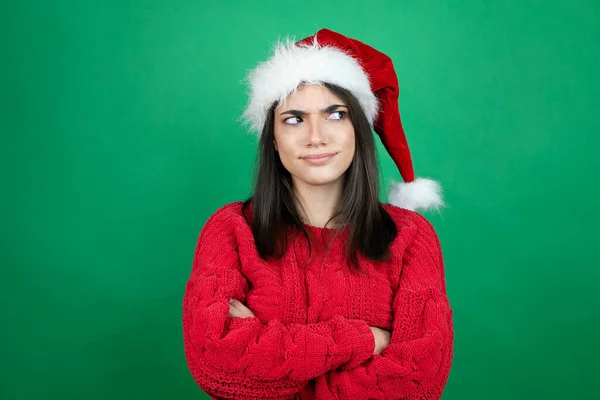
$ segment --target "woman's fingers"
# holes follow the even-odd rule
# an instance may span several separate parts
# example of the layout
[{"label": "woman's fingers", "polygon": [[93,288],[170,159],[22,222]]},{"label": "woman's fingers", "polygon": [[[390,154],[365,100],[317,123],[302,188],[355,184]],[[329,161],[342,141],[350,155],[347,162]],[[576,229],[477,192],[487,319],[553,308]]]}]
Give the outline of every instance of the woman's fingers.
[{"label": "woman's fingers", "polygon": [[254,317],[254,314],[246,307],[240,304],[230,304],[230,308],[229,315],[231,316],[245,318],[250,317]]},{"label": "woman's fingers", "polygon": [[377,327],[370,326],[370,328],[373,333],[375,341],[375,347],[374,354],[379,354],[390,344],[391,336],[391,332]]},{"label": "woman's fingers", "polygon": [[231,305],[230,304],[229,315],[229,316],[234,317],[238,317],[242,318],[245,316],[243,316],[241,311]]},{"label": "woman's fingers", "polygon": [[250,309],[245,306],[240,302],[232,298],[229,302],[230,306],[229,313],[230,316],[235,317],[247,318],[248,317],[254,317],[254,315]]}]

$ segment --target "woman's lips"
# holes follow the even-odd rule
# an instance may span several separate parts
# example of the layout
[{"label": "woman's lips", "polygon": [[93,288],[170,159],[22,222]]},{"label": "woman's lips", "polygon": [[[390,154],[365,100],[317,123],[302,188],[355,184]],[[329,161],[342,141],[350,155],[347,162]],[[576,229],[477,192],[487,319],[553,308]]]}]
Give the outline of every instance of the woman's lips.
[{"label": "woman's lips", "polygon": [[336,155],[336,153],[321,153],[323,154],[319,154],[304,156],[302,159],[308,163],[312,165],[320,165],[325,163],[329,161],[332,157]]}]

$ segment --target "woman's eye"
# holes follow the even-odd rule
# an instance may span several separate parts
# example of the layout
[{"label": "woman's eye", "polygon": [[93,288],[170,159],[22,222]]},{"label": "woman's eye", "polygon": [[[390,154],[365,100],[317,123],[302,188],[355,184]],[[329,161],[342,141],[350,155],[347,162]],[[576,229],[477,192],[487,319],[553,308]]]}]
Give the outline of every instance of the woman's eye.
[{"label": "woman's eye", "polygon": [[295,125],[301,122],[302,120],[300,117],[296,116],[292,117],[291,117],[284,120],[284,123],[290,125]]},{"label": "woman's eye", "polygon": [[346,112],[342,111],[337,111],[330,114],[329,113],[330,119],[339,120],[343,119],[345,116]]}]

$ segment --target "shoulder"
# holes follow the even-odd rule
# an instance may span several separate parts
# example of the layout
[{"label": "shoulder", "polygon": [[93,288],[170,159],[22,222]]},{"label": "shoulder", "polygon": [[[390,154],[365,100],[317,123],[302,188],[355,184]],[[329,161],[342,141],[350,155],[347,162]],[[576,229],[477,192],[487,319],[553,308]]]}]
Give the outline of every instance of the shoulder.
[{"label": "shoulder", "polygon": [[244,229],[245,220],[241,213],[243,202],[233,202],[220,206],[212,211],[203,225],[197,238],[194,255],[192,271],[200,271],[207,276],[214,274],[214,270],[223,266],[236,266],[239,259],[239,250],[241,245],[246,242],[244,235]]},{"label": "shoulder", "polygon": [[230,219],[235,220],[239,218],[243,218],[242,210],[243,202],[241,201],[236,201],[225,204],[214,210],[207,220],[207,223],[216,220],[221,221],[219,220]]},{"label": "shoulder", "polygon": [[436,253],[441,253],[441,245],[440,240],[435,228],[429,220],[420,213],[385,203],[381,203],[394,221],[395,221],[398,233],[395,241],[403,251],[406,249],[413,249],[410,251],[420,251],[424,248]]},{"label": "shoulder", "polygon": [[431,233],[435,234],[435,230],[431,222],[421,214],[417,212],[392,205],[388,203],[381,203],[384,208],[395,222],[399,233],[408,230],[413,230]]},{"label": "shoulder", "polygon": [[209,234],[211,235],[215,234],[219,235],[231,233],[242,227],[248,227],[247,221],[243,213],[243,201],[235,201],[221,206],[211,213],[204,224],[201,231],[200,236]]},{"label": "shoulder", "polygon": [[445,291],[444,274],[444,264],[440,240],[431,222],[417,212],[401,208],[388,204],[382,204],[396,223],[398,229],[397,248],[402,254],[402,266],[403,286],[412,288],[438,287]]}]

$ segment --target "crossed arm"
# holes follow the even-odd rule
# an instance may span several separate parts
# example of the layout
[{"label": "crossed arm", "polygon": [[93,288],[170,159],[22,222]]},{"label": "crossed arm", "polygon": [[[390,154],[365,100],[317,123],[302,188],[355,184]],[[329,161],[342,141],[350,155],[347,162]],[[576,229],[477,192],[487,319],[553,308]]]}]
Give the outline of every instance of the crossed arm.
[{"label": "crossed arm", "polygon": [[[316,386],[321,386],[321,393],[325,388],[328,393],[337,393],[335,398],[346,399],[361,398],[365,397],[376,399],[395,399],[426,398],[435,399],[441,397],[449,372],[452,355],[452,330],[451,311],[446,300],[438,297],[436,301],[441,302],[441,315],[435,307],[434,293],[428,306],[430,313],[437,313],[441,318],[432,322],[448,328],[445,338],[441,336],[433,337],[433,332],[427,332],[431,337],[430,341],[418,340],[411,343],[416,346],[423,345],[432,349],[440,349],[439,361],[436,354],[431,354],[434,362],[423,359],[422,363],[440,367],[437,376],[429,371],[429,377],[425,366],[419,374],[414,365],[410,366],[410,362],[404,367],[396,361],[403,361],[397,356],[398,350],[408,350],[397,343],[402,343],[401,339],[396,339],[394,345],[396,349],[392,352],[380,355],[390,344],[391,332],[375,327],[370,327],[374,335],[377,349],[372,357],[367,361],[352,369],[341,367],[335,370],[329,371],[317,378]],[[252,311],[239,301],[234,299],[230,301],[229,317],[250,318],[254,317]],[[420,376],[421,380],[408,381],[407,376]],[[401,334],[406,335],[408,330],[404,329]],[[416,293],[407,294],[407,298]],[[404,342],[408,347],[411,342]],[[421,301],[427,298],[422,296]],[[407,316],[412,312],[408,311]]]},{"label": "crossed arm", "polygon": [[208,221],[199,238],[191,275],[187,285],[183,303],[183,322],[185,353],[189,368],[198,385],[208,394],[220,398],[291,399],[314,377],[319,391],[341,398],[375,398],[388,399],[439,398],[448,377],[452,355],[452,313],[446,296],[441,254],[437,237],[430,226],[424,223],[405,254],[400,285],[393,299],[394,323],[388,345],[377,354],[376,343],[378,339],[365,321],[336,316],[328,321],[312,324],[283,324],[276,320],[263,322],[255,318],[239,318],[230,315],[230,299],[244,299],[249,286],[241,273],[235,238],[213,228],[225,224],[216,217]]},{"label": "crossed arm", "polygon": [[[380,354],[387,346],[390,342],[391,332],[377,327],[369,326],[374,336],[375,343],[375,347],[374,354]],[[255,317],[254,313],[247,307],[242,303],[235,299],[229,299],[229,317],[248,318]]]}]

